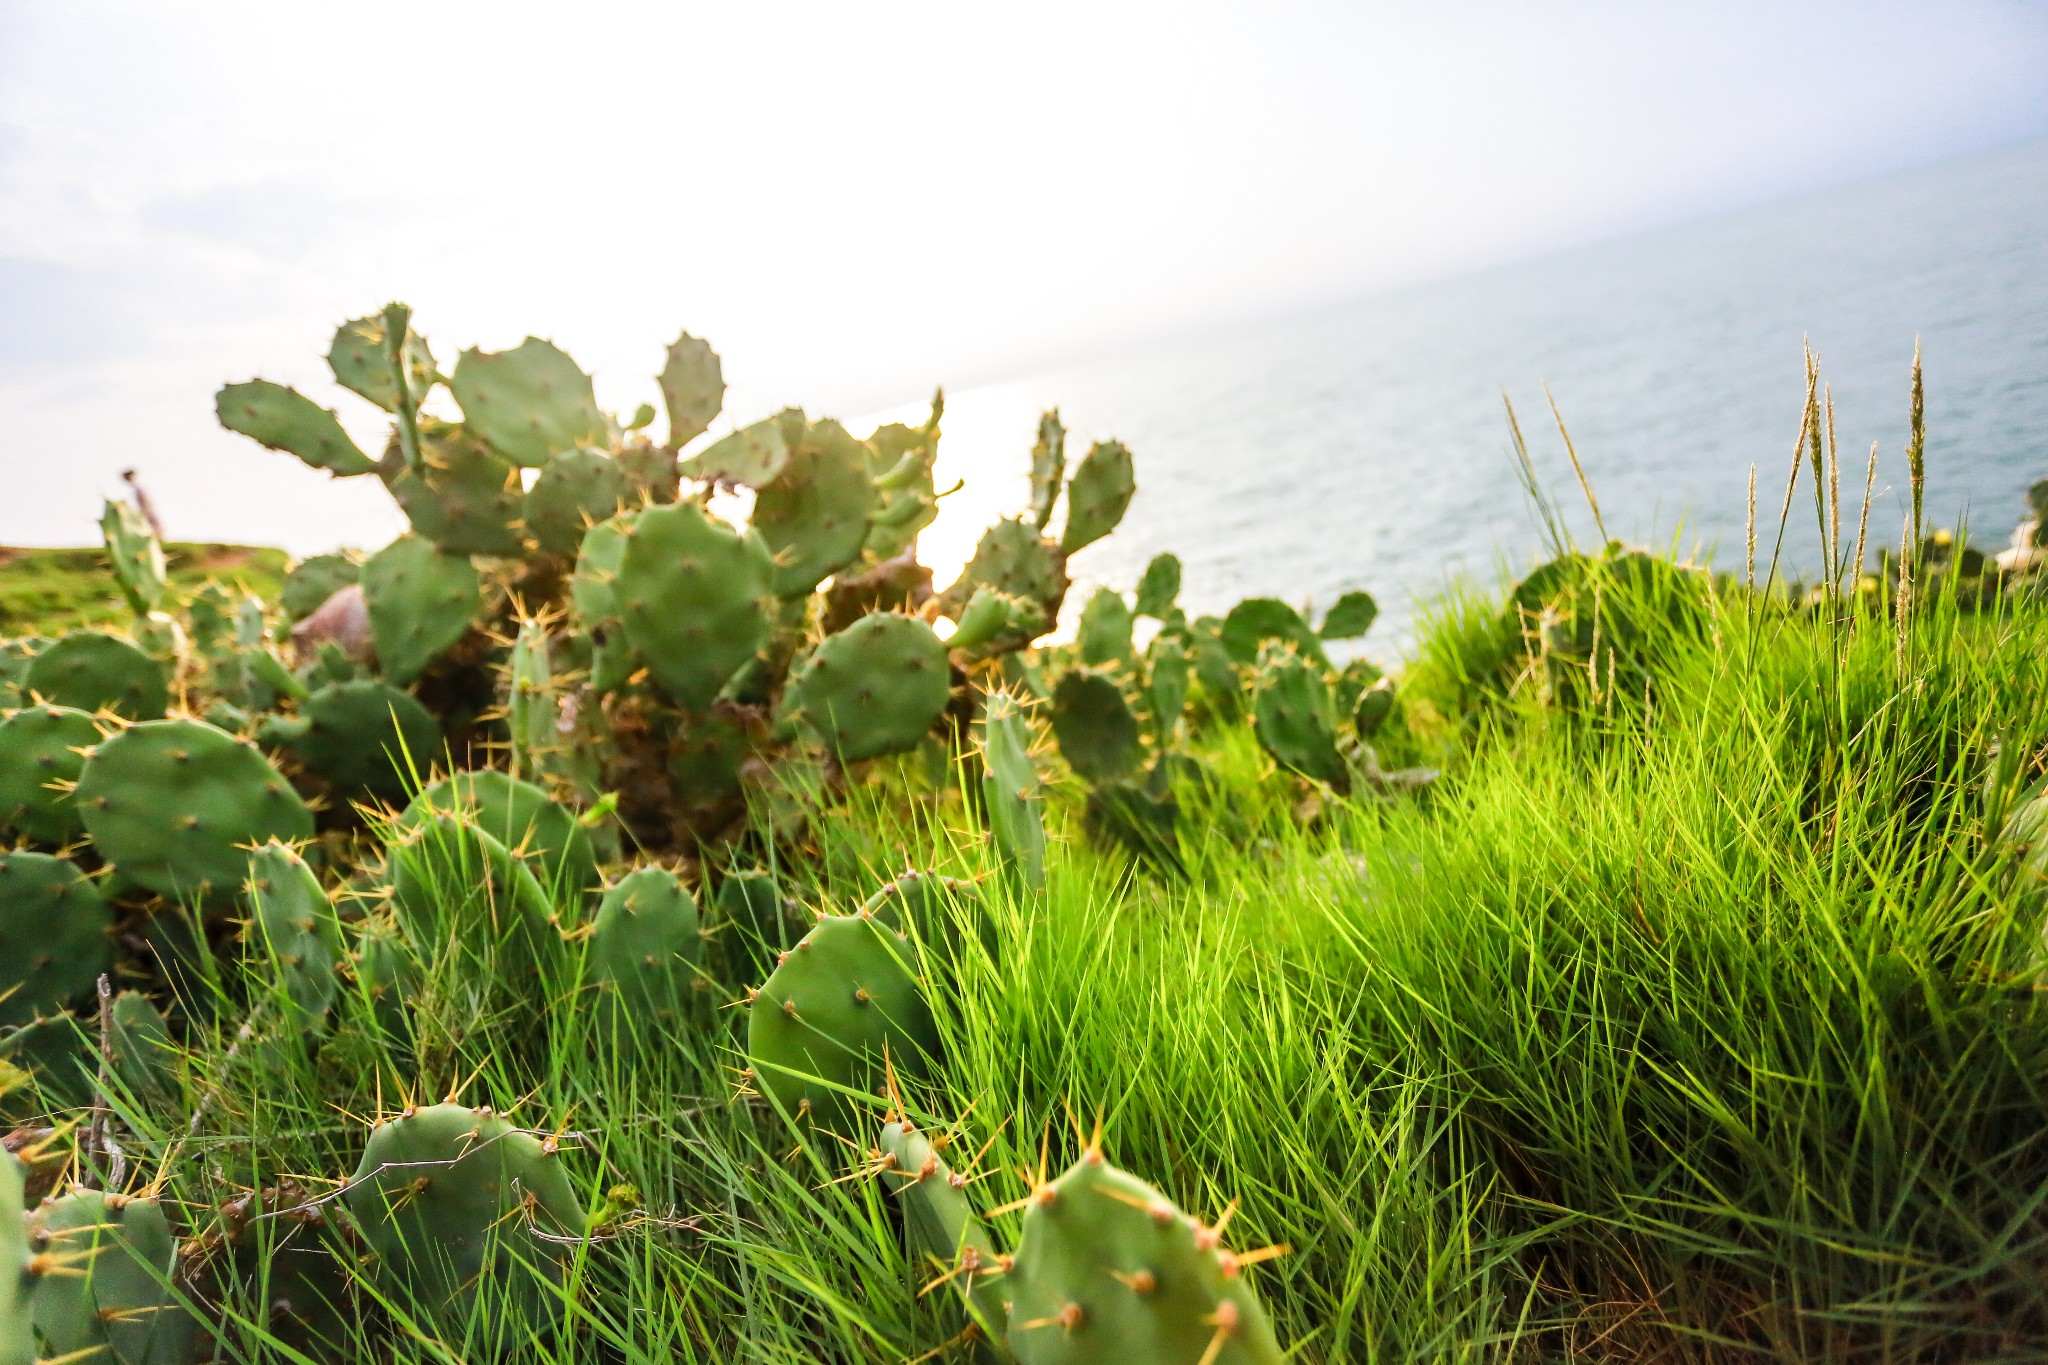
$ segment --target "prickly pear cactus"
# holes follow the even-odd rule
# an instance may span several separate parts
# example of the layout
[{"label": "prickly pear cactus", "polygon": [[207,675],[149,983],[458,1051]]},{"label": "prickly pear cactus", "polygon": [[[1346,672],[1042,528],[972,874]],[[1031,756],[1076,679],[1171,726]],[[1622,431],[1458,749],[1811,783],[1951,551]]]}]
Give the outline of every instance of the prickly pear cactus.
[{"label": "prickly pear cactus", "polygon": [[729,679],[766,643],[772,623],[768,607],[775,574],[774,560],[759,536],[727,526],[693,503],[686,502],[643,509],[622,532],[626,542],[612,585],[628,638],[662,690],[679,705],[697,712],[708,708]]},{"label": "prickly pear cactus", "polygon": [[1105,587],[1097,590],[1084,607],[1076,639],[1084,664],[1101,666],[1130,660],[1133,652],[1133,617],[1122,595],[1115,590]]},{"label": "prickly pear cactus", "polygon": [[1257,664],[1262,647],[1268,642],[1277,641],[1293,645],[1304,658],[1324,667],[1328,664],[1320,640],[1298,613],[1284,602],[1270,598],[1248,598],[1237,603],[1224,618],[1220,630],[1221,644],[1234,664],[1249,667]]},{"label": "prickly pear cactus", "polygon": [[363,565],[362,584],[371,631],[384,675],[393,684],[403,686],[417,679],[436,659],[462,639],[482,606],[480,581],[475,567],[466,556],[443,553],[422,537],[406,535],[392,542]]},{"label": "prickly pear cactus", "polygon": [[28,1233],[24,1220],[24,1168],[12,1153],[0,1149],[0,1365],[34,1365],[36,1355],[30,1304],[31,1280],[29,1270],[31,1255]]},{"label": "prickly pear cactus", "polygon": [[1323,619],[1317,633],[1323,640],[1342,640],[1359,638],[1367,634],[1378,613],[1377,604],[1370,594],[1359,589],[1343,593]]},{"label": "prickly pear cactus", "polygon": [[940,1156],[936,1142],[904,1119],[883,1125],[878,1146],[880,1179],[902,1207],[907,1251],[921,1286],[943,1275],[967,1310],[981,1340],[1001,1343],[1005,1338],[1007,1325],[1005,1272],[1009,1258],[999,1255],[987,1231],[967,1198],[965,1177],[954,1172]]},{"label": "prickly pear cactus", "polygon": [[[1038,604],[1044,623],[1055,622],[1069,586],[1062,553],[1024,520],[1001,520],[984,532],[966,569],[955,583],[940,596],[940,611],[957,622],[979,588],[992,588],[1005,595]],[[1032,635],[1003,642],[1010,647],[1020,646],[1036,636]]]},{"label": "prickly pear cactus", "polygon": [[1261,744],[1282,766],[1342,790],[1348,785],[1348,773],[1337,744],[1336,724],[1329,689],[1320,668],[1283,644],[1269,643],[1263,651],[1254,681],[1254,729]]},{"label": "prickly pear cactus", "polygon": [[23,675],[27,692],[46,701],[92,713],[104,708],[132,721],[162,718],[168,706],[170,677],[165,665],[127,641],[102,632],[74,630],[38,651]]},{"label": "prickly pear cactus", "polygon": [[791,681],[790,690],[800,714],[834,754],[846,762],[911,750],[943,714],[950,700],[950,676],[946,647],[922,619],[894,614],[873,614],[821,642]]},{"label": "prickly pear cactus", "polygon": [[1392,712],[1394,703],[1393,678],[1384,677],[1360,694],[1352,716],[1355,734],[1362,741],[1369,741],[1378,733]]},{"label": "prickly pear cactus", "polygon": [[922,1077],[939,1051],[938,1035],[928,1006],[910,967],[912,950],[908,937],[861,915],[823,918],[783,959],[761,988],[751,995],[747,1049],[754,1084],[789,1116],[852,1132],[860,1097],[877,1095],[883,1083],[885,1058],[898,1075]]},{"label": "prickly pear cactus", "polygon": [[433,813],[456,814],[472,818],[480,829],[527,862],[555,901],[574,908],[596,892],[600,882],[595,851],[587,830],[572,812],[552,799],[544,789],[493,769],[460,773],[421,789],[400,819],[399,828],[410,828]]},{"label": "prickly pear cactus", "polygon": [[105,1360],[123,1365],[183,1365],[192,1358],[197,1323],[175,1298],[170,1282],[176,1266],[176,1242],[156,1201],[80,1188],[42,1203],[28,1218],[33,1323],[55,1359]]},{"label": "prickly pear cactus", "polygon": [[254,439],[267,448],[292,454],[308,465],[340,477],[375,473],[377,467],[343,430],[335,414],[286,386],[261,379],[222,387],[216,398],[217,417],[223,427]]},{"label": "prickly pear cactus", "polygon": [[673,452],[706,430],[721,408],[725,389],[721,361],[708,343],[685,332],[667,348],[664,366],[658,378],[669,420],[667,447]]},{"label": "prickly pear cactus", "polygon": [[1125,780],[1138,770],[1143,754],[1138,722],[1115,681],[1103,672],[1079,668],[1064,674],[1054,688],[1050,721],[1062,756],[1083,780],[1096,785]]},{"label": "prickly pear cactus", "polygon": [[417,961],[406,945],[404,934],[390,918],[379,917],[366,920],[358,928],[350,966],[358,1005],[386,1040],[402,1045],[410,1039],[409,1010],[419,987],[420,973]]},{"label": "prickly pear cactus", "polygon": [[[789,459],[794,444],[786,437],[784,421],[777,416],[734,431],[710,445],[680,466],[680,473],[705,482],[743,485],[760,489],[776,478]],[[795,436],[800,439],[803,433],[802,415],[798,412]]]},{"label": "prickly pear cactus", "polygon": [[761,486],[750,522],[775,558],[774,592],[783,598],[807,595],[826,577],[860,557],[878,496],[868,469],[870,450],[831,419],[812,424],[773,480]]},{"label": "prickly pear cactus", "polygon": [[634,514],[626,514],[591,527],[581,542],[570,586],[572,603],[590,641],[590,684],[601,693],[619,691],[640,665],[625,632],[615,584]]},{"label": "prickly pear cactus", "polygon": [[943,409],[943,392],[934,396],[931,418],[923,428],[912,428],[900,423],[886,424],[873,432],[866,443],[870,452],[869,470],[880,498],[873,513],[864,554],[877,561],[886,561],[911,551],[920,532],[937,518],[938,506],[934,469],[937,456],[938,422]]},{"label": "prickly pear cactus", "polygon": [[639,502],[636,485],[617,461],[600,450],[579,449],[549,460],[525,495],[525,527],[542,548],[565,557],[575,557],[588,527],[606,521]]},{"label": "prickly pear cactus", "polygon": [[1146,682],[1146,701],[1156,749],[1162,754],[1171,748],[1176,727],[1184,709],[1190,681],[1188,661],[1184,646],[1178,637],[1163,633],[1154,639],[1147,653]]},{"label": "prickly pear cactus", "polygon": [[1182,580],[1182,566],[1179,558],[1171,553],[1161,553],[1149,561],[1137,587],[1135,614],[1165,621],[1174,611]]},{"label": "prickly pear cactus", "polygon": [[956,629],[946,642],[948,649],[971,659],[1042,632],[1045,624],[1043,612],[1037,603],[1009,596],[993,588],[976,588],[959,617]]},{"label": "prickly pear cactus", "polygon": [[1110,534],[1121,521],[1136,490],[1131,452],[1117,440],[1095,444],[1076,470],[1067,489],[1068,514],[1060,545],[1062,553],[1071,555]]},{"label": "prickly pear cactus", "polygon": [[429,809],[407,819],[388,846],[394,916],[413,946],[428,959],[448,950],[503,965],[508,974],[529,972],[537,965],[545,940],[552,935],[553,905],[529,864],[479,825],[477,816]]},{"label": "prickly pear cactus", "polygon": [[115,578],[130,606],[137,616],[146,616],[157,609],[166,587],[166,567],[162,549],[151,526],[137,507],[127,502],[108,500],[105,504],[101,525],[104,541]]},{"label": "prickly pear cactus", "polygon": [[369,1271],[378,1287],[428,1319],[460,1331],[481,1302],[492,1316],[512,1314],[531,1330],[559,1315],[559,1301],[545,1285],[561,1283],[572,1248],[560,1239],[575,1239],[587,1231],[583,1206],[558,1157],[556,1139],[528,1134],[488,1110],[443,1104],[405,1112],[374,1127],[345,1199],[372,1252]]},{"label": "prickly pear cactus", "polygon": [[1043,885],[1045,852],[1040,778],[1031,756],[1031,732],[1028,720],[1010,693],[998,691],[989,695],[984,710],[984,793],[990,828],[998,851],[1028,887]]},{"label": "prickly pear cactus", "polygon": [[74,798],[96,849],[127,878],[176,902],[202,901],[238,892],[246,871],[246,848],[272,838],[295,841],[312,837],[312,814],[272,764],[253,746],[204,722],[162,719],[129,726],[97,746],[84,765]]},{"label": "prickly pear cactus", "polygon": [[728,970],[733,980],[754,984],[768,977],[778,959],[801,939],[809,927],[789,904],[773,874],[764,870],[744,869],[728,872],[721,881],[715,901],[718,922],[715,933],[723,948]]},{"label": "prickly pear cactus", "polygon": [[1221,1246],[1218,1232],[1183,1213],[1149,1184],[1113,1167],[1091,1146],[1068,1172],[1031,1192],[1011,1269],[1002,1281],[1010,1303],[1008,1343],[1021,1365],[1198,1365],[1278,1365],[1283,1357],[1263,1308],[1245,1279],[1240,1258]]},{"label": "prickly pear cactus", "polygon": [[86,995],[110,964],[112,918],[98,889],[70,861],[44,854],[18,851],[0,854],[0,1025],[19,1025],[59,1010],[68,1000]]},{"label": "prickly pear cactus", "polygon": [[673,1015],[688,997],[703,950],[697,902],[674,873],[660,866],[635,868],[606,891],[592,926],[589,951],[589,974],[606,1006],[606,1017],[629,1017],[645,1020]]},{"label": "prickly pear cactus", "polygon": [[602,445],[606,439],[605,421],[595,402],[590,379],[566,354],[548,342],[530,336],[511,351],[491,353],[472,347],[459,355],[450,386],[468,427],[508,460],[527,467],[543,467],[551,458],[586,445]]},{"label": "prickly pear cactus", "polygon": [[235,1358],[229,1343],[240,1341],[239,1323],[253,1322],[294,1354],[278,1353],[283,1359],[338,1363],[349,1360],[351,1339],[360,1339],[365,1308],[360,1291],[348,1272],[355,1251],[340,1220],[330,1217],[329,1206],[289,1178],[271,1187],[249,1191],[219,1208],[217,1223],[189,1244],[187,1276],[197,1298],[209,1308],[216,1349],[200,1359],[223,1360]]},{"label": "prickly pear cactus", "polygon": [[442,732],[438,721],[419,701],[406,692],[371,679],[327,684],[311,693],[300,703],[297,715],[266,717],[256,735],[263,746],[286,749],[302,766],[344,798],[367,796],[391,801],[402,797],[417,773],[424,773],[441,758]]},{"label": "prickly pear cactus", "polygon": [[110,1005],[108,1038],[113,1074],[122,1089],[139,1104],[154,1109],[171,1101],[176,1089],[176,1051],[165,1016],[147,997],[136,991],[121,991],[115,996]]},{"label": "prickly pear cactus", "polygon": [[58,848],[82,835],[84,827],[70,793],[84,764],[84,753],[103,738],[99,726],[83,711],[52,704],[24,707],[0,720],[0,828],[11,828],[33,842]]},{"label": "prickly pear cactus", "polygon": [[528,542],[521,521],[526,511],[524,492],[518,469],[467,426],[421,417],[418,426],[422,457],[418,464],[391,462],[385,476],[387,488],[405,513],[414,533],[450,555],[521,556]]},{"label": "prickly pear cactus", "polygon": [[[439,378],[434,360],[426,342],[409,326],[409,314],[386,311],[343,322],[333,337],[327,359],[336,382],[386,411],[399,412],[402,397],[415,406]],[[389,321],[406,319],[398,341],[402,370],[394,364],[389,345]]]},{"label": "prickly pear cactus", "polygon": [[249,857],[244,895],[249,914],[248,936],[275,975],[296,1026],[304,1033],[320,1033],[339,988],[337,973],[345,952],[339,918],[317,877],[291,846],[273,841],[256,848]]},{"label": "prickly pear cactus", "polygon": [[295,623],[313,615],[337,592],[359,581],[362,567],[359,560],[347,554],[336,552],[315,555],[299,562],[288,572],[280,590],[279,605],[288,620]]}]

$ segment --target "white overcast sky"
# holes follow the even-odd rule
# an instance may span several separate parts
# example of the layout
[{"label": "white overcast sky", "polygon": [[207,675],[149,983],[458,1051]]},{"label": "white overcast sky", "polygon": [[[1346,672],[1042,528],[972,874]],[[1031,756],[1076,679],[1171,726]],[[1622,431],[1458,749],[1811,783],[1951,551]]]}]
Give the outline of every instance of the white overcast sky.
[{"label": "white overcast sky", "polygon": [[[647,396],[661,346],[685,326],[721,349],[740,417],[789,401],[852,414],[1145,336],[1296,308],[1826,186],[2048,132],[2048,4],[1975,2],[1713,3],[1112,3],[613,3],[0,0],[0,465],[72,500],[139,455],[174,451],[206,488],[220,471],[262,464],[210,421],[213,387],[258,372],[327,392],[319,358],[334,322],[397,297],[411,301],[440,354],[550,335],[599,375],[600,397],[625,411]],[[76,539],[27,522],[48,510],[0,497],[0,541]],[[264,469],[243,493],[288,497],[296,474]]]}]

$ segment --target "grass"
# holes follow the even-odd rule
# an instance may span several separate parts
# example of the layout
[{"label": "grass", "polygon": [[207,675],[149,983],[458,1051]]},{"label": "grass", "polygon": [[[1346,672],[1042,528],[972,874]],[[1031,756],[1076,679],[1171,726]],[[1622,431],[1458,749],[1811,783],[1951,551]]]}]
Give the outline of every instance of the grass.
[{"label": "grass", "polygon": [[[0,638],[37,634],[52,636],[77,628],[127,625],[133,614],[113,582],[104,550],[97,548],[24,548],[0,546]],[[175,543],[165,546],[170,597],[175,603],[210,581],[275,602],[289,561],[282,549],[202,543]]]},{"label": "grass", "polygon": [[[2048,610],[1963,614],[1935,600],[1900,629],[1876,608],[1843,622],[1714,599],[1699,630],[1674,633],[1653,652],[1653,686],[1574,711],[1502,683],[1498,601],[1470,593],[1440,604],[1404,684],[1401,756],[1441,763],[1447,776],[1417,800],[1329,803],[1311,823],[1243,726],[1211,725],[1196,738],[1207,780],[1183,789],[1185,878],[1167,879],[1084,842],[1072,779],[1055,784],[1047,811],[1055,842],[1043,894],[1021,893],[992,862],[967,781],[937,783],[913,761],[889,766],[808,817],[786,883],[809,908],[845,912],[906,865],[974,880],[969,931],[918,948],[945,1042],[943,1067],[905,1098],[928,1124],[961,1123],[983,1209],[1023,1193],[1017,1172],[1064,1166],[1098,1118],[1108,1156],[1210,1218],[1234,1206],[1233,1243],[1293,1247],[1252,1274],[1296,1360],[2037,1360],[2048,1347],[2048,1015],[2037,986],[2043,883],[1999,831],[2001,814],[2048,737]],[[366,998],[349,1001],[317,1053],[274,1026],[283,1008],[266,985],[192,1034],[176,1104],[126,1106],[129,1158],[203,1227],[213,1205],[285,1175],[338,1180],[355,1168],[368,1119],[409,1099],[458,1094],[572,1139],[571,1167],[595,1208],[620,1183],[637,1190],[640,1213],[575,1255],[549,1324],[482,1303],[451,1329],[388,1303],[357,1325],[352,1358],[452,1361],[904,1361],[935,1350],[960,1321],[903,1256],[894,1211],[852,1147],[810,1140],[740,1086],[745,1012],[711,979],[674,1019],[625,1018],[606,1028],[574,960],[534,986],[452,954],[427,964],[408,1035],[386,1036]],[[303,1359],[269,1346],[249,1296],[223,1359]],[[1018,1214],[993,1218],[998,1243],[1014,1243]]]}]

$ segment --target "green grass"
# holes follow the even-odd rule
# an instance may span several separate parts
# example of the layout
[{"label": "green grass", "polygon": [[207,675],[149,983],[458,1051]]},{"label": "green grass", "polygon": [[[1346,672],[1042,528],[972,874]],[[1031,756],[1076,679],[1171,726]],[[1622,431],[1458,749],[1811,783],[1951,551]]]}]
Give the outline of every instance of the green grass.
[{"label": "green grass", "polygon": [[[74,628],[128,624],[133,614],[114,583],[103,548],[21,548],[0,546],[0,638],[38,635],[54,637]],[[276,548],[176,542],[164,547],[171,598],[181,600],[208,582],[254,593],[268,601],[276,600],[290,558]]]},{"label": "green grass", "polygon": [[[945,1039],[945,1064],[907,1100],[930,1123],[963,1122],[984,1209],[1024,1193],[1018,1172],[1067,1163],[1098,1118],[1108,1156],[1210,1218],[1235,1202],[1232,1242],[1294,1249],[1251,1273],[1298,1360],[1966,1360],[2039,1358],[2048,1343],[2048,1016],[2037,987],[2043,889],[1986,809],[1993,750],[2036,756],[2048,734],[2048,609],[1965,615],[1935,604],[1904,641],[1882,615],[1845,624],[1715,602],[1702,633],[1663,642],[1649,693],[1572,714],[1500,685],[1497,603],[1473,594],[1440,605],[1405,684],[1402,758],[1440,761],[1448,775],[1419,799],[1329,804],[1312,824],[1244,727],[1213,725],[1198,740],[1209,782],[1184,790],[1186,878],[1166,879],[1085,844],[1070,778],[1052,794],[1053,852],[1043,895],[1020,894],[995,868],[972,802],[905,761],[816,809],[785,876],[808,906],[844,912],[906,865],[975,878],[988,931],[919,949]],[[480,1308],[461,1341],[408,1332],[403,1304],[364,1321],[361,1359],[570,1361],[905,1361],[935,1349],[959,1326],[904,1259],[888,1201],[849,1147],[799,1140],[781,1117],[737,1089],[745,1015],[710,981],[677,1022],[603,1034],[575,966],[537,988],[494,977],[456,954],[429,965],[410,1039],[385,1038],[359,1001],[314,1056],[275,1032],[276,1002],[233,1009],[193,1040],[181,1105],[133,1113],[130,1155],[203,1225],[206,1207],[282,1175],[339,1178],[354,1170],[370,1116],[457,1091],[542,1131],[580,1134],[570,1165],[592,1198],[629,1182],[648,1217],[585,1249],[549,1328]],[[253,1327],[228,1344],[227,1359],[272,1358]],[[1017,1214],[994,1219],[999,1243],[1015,1241]]]}]

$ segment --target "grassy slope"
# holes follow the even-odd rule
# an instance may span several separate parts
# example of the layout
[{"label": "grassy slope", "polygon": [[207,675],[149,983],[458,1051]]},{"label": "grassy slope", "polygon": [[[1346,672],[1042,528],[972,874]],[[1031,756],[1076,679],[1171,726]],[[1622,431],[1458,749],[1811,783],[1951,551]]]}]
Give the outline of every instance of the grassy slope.
[{"label": "grassy slope", "polygon": [[[1022,1193],[1016,1170],[1063,1164],[1099,1114],[1109,1155],[1210,1216],[1235,1202],[1234,1243],[1292,1242],[1294,1253],[1253,1273],[1301,1360],[1975,1359],[2048,1350],[2047,1014],[2032,985],[2040,890],[1986,834],[1981,775],[1993,737],[2034,747],[2048,737],[2048,612],[2003,619],[1928,614],[1900,655],[1884,620],[1836,635],[1803,618],[1757,626],[1727,609],[1709,642],[1678,651],[1652,700],[1585,724],[1506,703],[1437,736],[1454,771],[1421,802],[1343,806],[1305,830],[1291,813],[1295,794],[1239,727],[1202,739],[1217,791],[1189,794],[1189,879],[1165,882],[1084,845],[1070,789],[1053,802],[1057,846],[1044,899],[1015,897],[992,866],[969,802],[922,786],[907,763],[814,821],[815,864],[790,871],[809,905],[843,910],[909,863],[981,879],[994,939],[929,956],[948,1058],[937,1085],[911,1094],[930,1120],[968,1114],[959,1158],[990,1142],[976,1169],[984,1208]],[[467,1341],[407,1346],[416,1359],[894,1361],[922,1355],[948,1336],[943,1293],[918,1298],[882,1196],[848,1147],[801,1147],[777,1116],[733,1095],[745,1014],[708,989],[685,1024],[605,1034],[573,980],[538,991],[443,966],[429,972],[414,1055],[395,1053],[354,1010],[314,1060],[222,1030],[189,1064],[183,1112],[142,1115],[141,1164],[172,1149],[170,1191],[201,1206],[283,1172],[346,1175],[361,1150],[361,1116],[451,1091],[587,1137],[574,1166],[592,1194],[627,1180],[669,1224],[581,1252],[566,1333],[541,1343],[480,1312]],[[1408,683],[1412,714],[1457,714],[1490,668],[1477,604],[1446,607]]]},{"label": "grassy slope", "polygon": [[[98,548],[52,549],[0,547],[0,638],[33,635],[54,636],[77,627],[126,624],[132,614],[109,574],[105,551]],[[174,542],[164,548],[172,596],[183,596],[210,581],[251,592],[274,602],[289,561],[284,551],[272,548]]]}]

